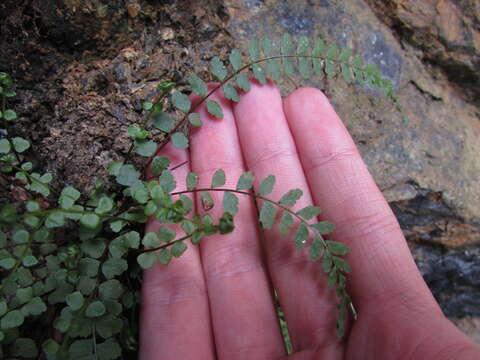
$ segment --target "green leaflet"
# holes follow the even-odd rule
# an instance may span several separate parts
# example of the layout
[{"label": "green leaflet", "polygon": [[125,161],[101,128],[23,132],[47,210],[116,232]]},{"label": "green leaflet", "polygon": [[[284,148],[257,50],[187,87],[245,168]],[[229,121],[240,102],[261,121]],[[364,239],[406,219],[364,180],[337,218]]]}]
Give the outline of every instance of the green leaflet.
[{"label": "green leaflet", "polygon": [[6,139],[0,139],[0,154],[6,154],[10,152],[11,148],[10,142]]},{"label": "green leaflet", "polygon": [[338,60],[342,62],[348,62],[351,56],[352,56],[353,50],[349,48],[346,48],[342,49],[339,57]]},{"label": "green leaflet", "polygon": [[351,83],[353,81],[352,74],[350,69],[346,64],[342,63],[343,64],[340,64],[342,76],[344,77],[344,79],[347,83]]},{"label": "green leaflet", "polygon": [[321,238],[319,236],[315,236],[311,246],[309,250],[309,259],[313,261],[320,259],[323,250]]},{"label": "green leaflet", "polygon": [[163,170],[167,169],[170,164],[170,160],[164,157],[160,157],[156,156],[152,161],[150,170],[152,174],[156,176],[160,175]]},{"label": "green leaflet", "polygon": [[3,118],[7,121],[12,121],[17,119],[17,115],[16,112],[10,109],[8,109],[3,112]]},{"label": "green leaflet", "polygon": [[196,75],[192,75],[187,79],[192,88],[193,92],[200,97],[203,97],[207,95],[208,88],[205,82],[197,76]]},{"label": "green leaflet", "polygon": [[79,310],[83,305],[85,300],[83,295],[78,291],[77,291],[70,294],[66,297],[66,302],[69,307],[74,311]]},{"label": "green leaflet", "polygon": [[26,255],[22,260],[22,264],[26,267],[30,267],[35,265],[38,263],[38,259],[35,256],[31,255]]},{"label": "green leaflet", "polygon": [[104,342],[97,345],[97,350],[99,359],[106,360],[112,360],[117,359],[121,356],[122,352],[120,345],[113,339],[111,338],[109,339],[108,339]]},{"label": "green leaflet", "polygon": [[105,239],[90,239],[84,241],[81,246],[82,251],[83,251],[89,256],[92,258],[96,259],[100,258],[103,254],[107,246],[104,240]]},{"label": "green leaflet", "polygon": [[308,229],[304,222],[301,222],[295,234],[295,244],[296,248],[303,248],[308,238]]},{"label": "green leaflet", "polygon": [[298,57],[298,62],[299,72],[301,76],[305,79],[309,79],[310,77],[310,68],[309,59],[308,59],[304,57],[300,57],[299,59]]},{"label": "green leaflet", "polygon": [[215,56],[211,61],[210,64],[210,68],[211,72],[219,81],[223,81],[226,78],[227,74],[227,70],[224,64],[219,58]]},{"label": "green leaflet", "polygon": [[95,301],[88,305],[86,309],[85,314],[87,317],[94,318],[99,317],[105,314],[106,310],[105,305],[100,301]]},{"label": "green leaflet", "polygon": [[65,223],[65,216],[63,212],[59,211],[54,211],[48,215],[45,221],[45,226],[48,228],[54,228],[63,226]]},{"label": "green leaflet", "polygon": [[159,183],[164,191],[168,193],[173,191],[176,187],[176,182],[171,170],[165,169],[161,174],[159,178]]},{"label": "green leaflet", "polygon": [[203,209],[206,211],[210,210],[214,205],[213,200],[211,196],[208,192],[204,191],[202,191],[201,194],[201,200]]},{"label": "green leaflet", "polygon": [[223,117],[223,113],[222,109],[220,105],[217,101],[211,100],[207,100],[206,103],[208,112],[215,117],[218,118],[222,119]]},{"label": "green leaflet", "polygon": [[336,323],[336,328],[338,337],[341,338],[345,335],[345,329],[346,313],[345,306],[342,304],[339,310],[339,314]]},{"label": "green leaflet", "polygon": [[323,40],[321,39],[316,39],[314,48],[312,52],[312,56],[319,57],[322,55],[325,49],[325,44]]},{"label": "green leaflet", "polygon": [[226,234],[231,233],[234,229],[233,215],[228,212],[225,212],[220,219],[218,227],[218,232],[221,234]]},{"label": "green leaflet", "polygon": [[35,316],[39,315],[43,313],[47,310],[46,304],[44,303],[40,297],[35,297],[32,299],[26,304],[21,308],[21,312],[26,316],[30,315]]},{"label": "green leaflet", "polygon": [[363,61],[362,57],[357,55],[356,57],[355,55],[352,61],[352,65],[356,68],[361,68],[363,65]]},{"label": "green leaflet", "polygon": [[185,113],[186,113],[190,110],[191,104],[191,102],[187,95],[177,91],[172,94],[172,102],[175,107],[181,111]]},{"label": "green leaflet", "polygon": [[[293,43],[291,37],[288,33],[285,33],[282,38],[281,51],[283,55],[291,55],[293,47]],[[294,74],[294,69],[291,58],[285,57],[281,60],[283,60],[284,71],[286,75],[292,77]]]},{"label": "green leaflet", "polygon": [[259,219],[264,229],[271,229],[275,221],[276,211],[277,213],[277,208],[269,202],[268,201],[264,201],[263,205],[260,211],[260,214]]},{"label": "green leaflet", "polygon": [[137,140],[133,143],[135,143],[136,153],[140,155],[141,156],[147,157],[151,157],[156,151],[157,147],[157,145],[154,141],[150,140]]},{"label": "green leaflet", "polygon": [[234,70],[237,71],[243,66],[243,64],[240,52],[236,49],[233,49],[230,54],[229,56],[229,60]]},{"label": "green leaflet", "polygon": [[279,63],[274,59],[270,59],[267,63],[267,77],[276,82],[280,82],[281,78],[281,71]]},{"label": "green leaflet", "polygon": [[134,184],[139,180],[140,174],[134,167],[133,165],[128,164],[126,165],[122,165],[118,171],[118,175],[116,175],[116,179],[119,184],[126,186],[130,186]]},{"label": "green leaflet", "polygon": [[147,111],[151,110],[153,106],[153,103],[150,101],[146,101],[142,103],[142,108]]},{"label": "green leaflet", "polygon": [[[27,215],[23,220],[25,223],[33,229],[33,228],[37,228],[40,224],[40,220],[37,216]],[[76,219],[76,216],[75,217]]]},{"label": "green leaflet", "polygon": [[98,270],[100,265],[100,261],[93,259],[88,258],[84,258],[80,260],[78,270],[80,275],[88,276],[90,277],[94,277],[98,274]]},{"label": "green leaflet", "polygon": [[29,232],[23,229],[22,229],[15,232],[12,237],[13,242],[17,244],[23,244],[28,243],[30,239],[30,235]]},{"label": "green leaflet", "polygon": [[30,162],[26,162],[21,165],[21,168],[26,171],[31,171],[33,167],[33,164]]},{"label": "green leaflet", "polygon": [[161,242],[156,233],[152,232],[147,232],[149,233],[146,233],[142,240],[142,244],[146,247],[151,248],[159,246],[161,243]]},{"label": "green leaflet", "polygon": [[165,227],[160,227],[160,229],[158,231],[157,235],[160,241],[164,243],[168,243],[174,240],[176,236],[176,232],[173,230],[169,228]]},{"label": "green leaflet", "polygon": [[336,69],[335,68],[335,64],[333,61],[329,60],[325,60],[325,71],[328,77],[333,77],[335,74]]},{"label": "green leaflet", "polygon": [[181,225],[182,229],[185,233],[186,234],[191,234],[197,229],[197,225],[192,221],[188,220],[184,220]]},{"label": "green leaflet", "polygon": [[65,187],[60,194],[59,203],[62,209],[70,209],[74,204],[80,197],[80,192],[74,188],[69,186],[70,187]]},{"label": "green leaflet", "polygon": [[26,288],[21,288],[17,290],[15,300],[17,300],[20,305],[22,305],[31,300],[33,296],[33,291],[32,287],[28,287]]},{"label": "green leaflet", "polygon": [[30,146],[30,143],[26,140],[20,137],[14,137],[12,140],[13,145],[15,149],[18,153],[22,153],[27,150]]},{"label": "green leaflet", "polygon": [[336,256],[332,256],[332,259],[335,266],[338,267],[339,270],[344,272],[349,273],[351,272],[351,268],[347,262],[342,258]]},{"label": "green leaflet", "polygon": [[154,264],[157,260],[157,255],[153,252],[147,252],[139,255],[138,254],[137,261],[138,263],[142,269],[147,269],[153,266]]},{"label": "green leaflet", "polygon": [[266,82],[266,76],[265,71],[261,65],[257,63],[252,65],[253,74],[254,78],[260,82],[261,84],[265,84]]},{"label": "green leaflet", "polygon": [[232,192],[226,191],[224,194],[223,200],[222,204],[224,211],[229,213],[232,215],[236,215],[238,212],[238,198]]},{"label": "green leaflet", "polygon": [[285,33],[282,38],[281,49],[281,51],[283,55],[287,55],[291,54],[293,46],[293,44],[291,36],[287,33]]},{"label": "green leaflet", "polygon": [[253,39],[249,42],[248,47],[250,59],[253,63],[254,62],[260,57],[260,54],[258,46],[258,41],[255,39]]},{"label": "green leaflet", "polygon": [[148,137],[149,133],[147,130],[143,129],[136,125],[132,125],[127,128],[127,133],[128,135],[137,139],[145,139]]},{"label": "green leaflet", "polygon": [[264,38],[262,42],[263,53],[265,57],[267,57],[271,55],[272,51],[272,43],[270,39]]},{"label": "green leaflet", "polygon": [[80,219],[80,223],[87,228],[92,230],[97,228],[100,224],[100,217],[96,214],[92,214],[87,214],[83,215]]},{"label": "green leaflet", "polygon": [[120,298],[124,292],[124,289],[121,283],[116,279],[112,279],[104,282],[99,286],[99,294],[100,298],[104,301],[109,300],[115,300]]},{"label": "green leaflet", "polygon": [[333,264],[332,259],[330,254],[327,253],[323,256],[322,261],[322,270],[327,274],[331,271],[332,267]]},{"label": "green leaflet", "polygon": [[128,264],[125,260],[118,258],[111,258],[109,259],[103,263],[102,268],[102,272],[105,277],[105,278],[110,279],[120,275],[128,269]]},{"label": "green leaflet", "polygon": [[98,205],[95,211],[98,214],[105,214],[112,210],[114,206],[113,200],[110,198],[106,196],[102,196],[99,201],[98,204]]},{"label": "green leaflet", "polygon": [[250,172],[246,172],[241,175],[238,181],[236,186],[236,190],[248,190],[252,188],[253,187],[254,177],[252,173]]},{"label": "green leaflet", "polygon": [[338,51],[338,47],[335,45],[337,44],[331,44],[328,49],[326,54],[326,58],[327,58],[331,60],[335,60],[337,59]]},{"label": "green leaflet", "polygon": [[168,265],[172,258],[172,254],[170,249],[166,248],[160,250],[157,256],[158,256],[158,261],[163,265]]},{"label": "green leaflet", "polygon": [[287,236],[289,233],[291,228],[294,226],[295,222],[292,216],[288,211],[284,211],[281,218],[279,228],[280,234],[283,236]]},{"label": "green leaflet", "polygon": [[118,161],[114,161],[110,162],[107,168],[108,170],[108,174],[111,176],[117,176],[119,172],[121,167],[122,167],[123,163]]},{"label": "green leaflet", "polygon": [[246,92],[250,91],[250,82],[248,78],[245,74],[241,73],[237,75],[235,79],[237,84],[239,87],[241,89]]},{"label": "green leaflet", "polygon": [[48,355],[52,355],[56,354],[59,348],[59,344],[55,341],[52,339],[48,339],[42,344],[42,348],[44,352]]},{"label": "green leaflet", "polygon": [[187,189],[190,190],[195,189],[198,184],[198,182],[199,178],[197,174],[192,172],[189,172],[186,179]]},{"label": "green leaflet", "polygon": [[223,86],[223,89],[225,98],[229,99],[235,102],[239,102],[240,100],[239,94],[238,93],[234,86],[229,83],[228,83]]},{"label": "green leaflet", "polygon": [[328,247],[330,252],[335,255],[345,255],[349,253],[349,248],[344,244],[339,242],[329,241],[327,239],[326,243]]},{"label": "green leaflet", "polygon": [[8,308],[5,300],[1,299],[3,300],[0,300],[0,316],[2,316],[6,313]]},{"label": "green leaflet", "polygon": [[317,216],[321,213],[321,209],[319,207],[315,206],[308,206],[304,208],[297,212],[297,215],[302,217],[308,220],[313,218]]},{"label": "green leaflet", "polygon": [[188,148],[189,144],[189,140],[188,139],[183,132],[177,132],[173,134],[172,133],[171,138],[172,142],[175,147],[182,150]]},{"label": "green leaflet", "polygon": [[275,180],[276,180],[274,175],[268,175],[261,183],[259,189],[259,194],[262,195],[266,195],[270,194],[273,190],[275,184]]},{"label": "green leaflet", "polygon": [[317,230],[320,234],[325,235],[330,233],[334,231],[335,227],[336,226],[332,223],[327,221],[323,221],[312,225],[311,226]]},{"label": "green leaflet", "polygon": [[216,170],[212,178],[211,186],[212,188],[216,188],[224,186],[226,182],[226,178],[224,170],[220,169],[219,169],[217,170]]},{"label": "green leaflet", "polygon": [[153,120],[154,127],[164,132],[169,132],[173,130],[175,125],[175,123],[174,119],[169,116],[165,113],[163,113],[163,112],[159,114],[154,116],[154,122]]},{"label": "green leaflet", "polygon": [[307,80],[310,76],[310,67],[309,60],[306,56],[308,55],[309,41],[307,37],[304,36],[300,37],[300,38],[298,42],[297,51],[297,55],[299,55],[298,62],[298,66],[300,75]]},{"label": "green leaflet", "polygon": [[297,200],[299,200],[303,194],[303,191],[299,189],[293,189],[289,191],[280,199],[279,204],[291,206],[294,206]]},{"label": "green leaflet", "polygon": [[202,125],[202,121],[199,114],[197,113],[192,113],[188,115],[188,119],[191,125],[195,127],[201,127]]},{"label": "green leaflet", "polygon": [[0,323],[0,329],[5,330],[18,327],[19,326],[24,323],[24,315],[18,310],[14,310],[7,313],[1,318]]},{"label": "green leaflet", "polygon": [[183,241],[179,241],[174,244],[173,245],[171,248],[171,255],[177,258],[178,258],[187,250],[187,246]]},{"label": "green leaflet", "polygon": [[121,332],[123,327],[123,323],[122,319],[115,317],[111,315],[107,315],[96,321],[95,324],[96,331],[98,335],[105,339],[108,339]]},{"label": "green leaflet", "polygon": [[294,66],[292,61],[293,60],[287,57],[284,57],[283,60],[284,71],[287,76],[292,77],[294,76]]}]

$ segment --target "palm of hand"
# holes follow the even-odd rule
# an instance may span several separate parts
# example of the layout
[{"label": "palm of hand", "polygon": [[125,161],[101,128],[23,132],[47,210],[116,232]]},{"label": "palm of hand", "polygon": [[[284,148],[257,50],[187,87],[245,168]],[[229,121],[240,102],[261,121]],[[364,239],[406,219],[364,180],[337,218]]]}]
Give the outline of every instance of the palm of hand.
[{"label": "palm of hand", "polygon": [[[277,359],[286,358],[272,296],[274,288],[285,314],[295,351],[290,359],[428,359],[479,358],[478,350],[444,318],[417,270],[395,218],[365,167],[347,131],[324,96],[316,89],[299,89],[283,102],[277,90],[271,86],[255,86],[236,106],[221,98],[224,120],[212,119],[201,109],[204,126],[191,136],[191,150],[189,154],[167,146],[161,155],[169,157],[174,165],[188,160],[188,164],[175,170],[176,179],[184,179],[189,170],[200,175],[200,186],[209,186],[212,174],[220,167],[228,174],[226,187],[235,188],[236,178],[249,169],[260,179],[274,173],[278,180],[273,197],[278,199],[291,188],[300,188],[305,193],[297,204],[298,208],[314,204],[320,205],[324,210],[322,217],[336,223],[337,229],[331,236],[332,240],[345,242],[353,251],[348,259],[353,269],[349,282],[349,288],[359,313],[359,319],[353,323],[347,336],[341,340],[335,336],[335,298],[328,288],[319,263],[309,262],[305,253],[294,248],[293,240],[280,237],[277,230],[262,231],[257,225],[255,209],[249,198],[240,199],[240,212],[235,218],[236,230],[227,236],[211,236],[198,247],[189,246],[186,254],[166,267],[156,266],[144,273],[140,342],[142,360],[159,359]],[[155,231],[161,225],[150,220],[146,231]],[[214,207],[210,212],[215,217],[222,213]],[[186,187],[177,181],[177,188]]]}]

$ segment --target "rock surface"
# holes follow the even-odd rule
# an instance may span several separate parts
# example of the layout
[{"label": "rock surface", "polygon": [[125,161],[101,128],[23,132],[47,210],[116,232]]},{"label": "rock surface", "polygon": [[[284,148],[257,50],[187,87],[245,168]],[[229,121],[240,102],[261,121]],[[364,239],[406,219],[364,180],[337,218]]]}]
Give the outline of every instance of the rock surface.
[{"label": "rock surface", "polygon": [[[103,177],[106,163],[125,154],[128,144],[124,134],[126,127],[142,119],[141,100],[155,96],[155,86],[162,80],[174,80],[182,86],[186,85],[184,74],[196,72],[204,75],[208,61],[214,54],[224,58],[232,46],[245,48],[247,38],[267,36],[277,41],[285,31],[295,36],[306,35],[353,48],[368,61],[374,62],[395,85],[398,95],[408,114],[409,122],[404,123],[393,105],[367,88],[359,88],[336,80],[312,79],[300,84],[320,87],[326,92],[353,135],[372,173],[392,206],[410,242],[419,267],[445,312],[465,331],[480,340],[479,252],[480,238],[480,141],[479,100],[480,4],[474,0],[383,1],[367,0],[340,1],[336,0],[235,0],[194,2],[174,0],[160,2],[141,0],[5,0],[0,5],[0,44],[3,54],[0,60],[0,71],[9,71],[18,81],[16,109],[22,117],[14,130],[42,149],[32,160],[41,168],[55,173],[62,182],[87,190],[94,185],[94,176]],[[284,93],[293,89],[290,82],[282,85]]]}]

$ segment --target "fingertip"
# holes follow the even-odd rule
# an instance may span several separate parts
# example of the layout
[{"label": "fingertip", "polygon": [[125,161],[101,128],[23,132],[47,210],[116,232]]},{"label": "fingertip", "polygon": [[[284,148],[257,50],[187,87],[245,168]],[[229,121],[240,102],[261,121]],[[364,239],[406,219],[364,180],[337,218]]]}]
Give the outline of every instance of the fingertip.
[{"label": "fingertip", "polygon": [[255,80],[250,80],[251,87],[249,91],[241,93],[240,102],[235,104],[234,106],[241,106],[247,103],[247,104],[251,105],[256,104],[263,104],[267,105],[272,99],[281,98],[280,92],[277,86],[273,83],[269,81],[265,84],[261,84]]},{"label": "fingertip", "polygon": [[317,88],[307,87],[303,87],[298,89],[297,89],[291,93],[286,97],[286,102],[293,101],[303,101],[307,100],[307,101],[311,100],[327,102],[328,104],[328,99],[324,93],[319,89]]},{"label": "fingertip", "polygon": [[290,113],[293,111],[297,111],[300,109],[305,112],[311,113],[312,111],[316,113],[320,111],[325,114],[335,115],[334,109],[326,95],[319,89],[315,88],[304,87],[296,90],[289,95],[284,101],[285,111]]}]

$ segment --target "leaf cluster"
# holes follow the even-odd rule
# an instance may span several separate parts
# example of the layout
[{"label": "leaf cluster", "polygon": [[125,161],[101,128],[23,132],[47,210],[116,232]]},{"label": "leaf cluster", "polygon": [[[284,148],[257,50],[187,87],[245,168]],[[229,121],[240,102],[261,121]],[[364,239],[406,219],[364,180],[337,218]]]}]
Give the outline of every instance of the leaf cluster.
[{"label": "leaf cluster", "polygon": [[[335,230],[331,222],[316,220],[322,210],[316,206],[294,209],[303,192],[299,189],[288,190],[280,199],[270,198],[276,182],[275,175],[266,176],[254,189],[254,176],[250,171],[242,174],[233,188],[225,187],[227,175],[221,168],[215,172],[208,187],[199,188],[199,175],[190,171],[186,178],[187,189],[179,191],[174,171],[168,158],[154,155],[170,140],[179,150],[189,147],[188,128],[203,126],[197,107],[204,102],[209,115],[223,118],[222,107],[209,96],[221,88],[225,98],[238,103],[242,92],[250,91],[252,77],[261,83],[277,82],[298,72],[302,78],[309,78],[312,74],[331,77],[341,74],[346,81],[366,82],[384,91],[386,95],[393,98],[393,86],[372,64],[364,65],[360,57],[353,55],[352,50],[326,44],[320,39],[301,38],[295,43],[287,33],[281,40],[279,53],[274,55],[274,45],[269,39],[250,41],[248,58],[234,48],[226,61],[214,56],[210,62],[210,73],[220,82],[212,89],[199,76],[191,75],[187,79],[193,93],[201,99],[193,104],[190,96],[176,88],[176,84],[169,81],[160,82],[155,97],[143,102],[145,122],[128,126],[127,133],[131,140],[131,147],[123,160],[110,162],[107,173],[119,186],[115,189],[108,188],[99,180],[91,192],[86,194],[68,185],[60,189],[51,188],[53,177],[50,173],[41,171],[24,156],[31,147],[29,140],[8,134],[9,124],[17,119],[17,114],[7,107],[7,100],[15,95],[11,77],[0,72],[1,119],[8,135],[0,140],[0,180],[8,185],[1,198],[0,213],[0,357],[30,359],[43,356],[48,359],[117,359],[134,353],[137,347],[139,295],[142,271],[155,265],[164,266],[182,256],[189,247],[196,246],[213,234],[228,234],[235,230],[235,217],[239,212],[239,196],[246,196],[257,202],[259,209],[259,222],[264,230],[272,230],[289,239],[296,248],[304,249],[312,261],[320,261],[319,270],[325,273],[329,286],[335,290],[339,300],[337,330],[342,337],[348,308],[353,308],[346,288],[347,274],[352,270],[343,257],[349,250],[344,244],[327,240],[325,236]],[[131,151],[146,158],[146,165],[154,179],[147,179],[141,167],[130,161]],[[160,223],[159,231],[144,233],[144,224],[150,216]],[[203,213],[195,213],[191,194],[199,194]],[[222,208],[220,217],[215,219],[209,212],[214,206]],[[223,194],[221,204],[215,204],[212,196],[214,192]],[[36,334],[31,331],[32,325],[46,330]],[[171,224],[181,225],[173,231]],[[159,133],[163,140],[156,142]],[[176,111],[167,113],[173,107]]]}]

